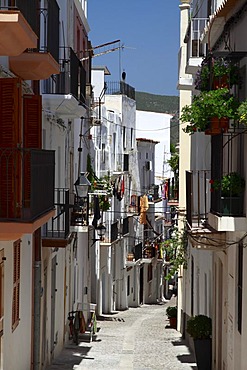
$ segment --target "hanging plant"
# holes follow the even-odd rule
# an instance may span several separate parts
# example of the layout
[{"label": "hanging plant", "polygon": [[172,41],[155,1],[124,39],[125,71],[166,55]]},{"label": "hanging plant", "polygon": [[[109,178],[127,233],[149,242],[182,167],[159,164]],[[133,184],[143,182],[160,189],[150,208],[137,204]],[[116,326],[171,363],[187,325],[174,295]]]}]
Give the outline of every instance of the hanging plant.
[{"label": "hanging plant", "polygon": [[175,228],[172,234],[170,239],[165,240],[162,244],[163,254],[165,253],[169,260],[170,265],[169,272],[164,279],[168,280],[172,278],[182,265],[185,269],[187,266],[187,253],[186,255],[187,249],[187,234],[185,230],[180,231],[176,228]]},{"label": "hanging plant", "polygon": [[195,89],[202,91],[210,91],[211,87],[215,88],[219,88],[224,87],[230,88],[234,85],[240,85],[242,81],[239,66],[235,63],[228,59],[221,57],[215,58],[205,58],[202,62],[196,74],[194,83],[195,85]]}]

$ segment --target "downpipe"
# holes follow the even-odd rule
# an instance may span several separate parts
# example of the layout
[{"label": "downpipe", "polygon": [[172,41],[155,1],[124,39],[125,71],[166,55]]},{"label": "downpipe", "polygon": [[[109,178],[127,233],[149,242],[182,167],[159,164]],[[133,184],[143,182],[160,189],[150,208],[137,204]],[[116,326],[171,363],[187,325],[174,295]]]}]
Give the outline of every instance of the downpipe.
[{"label": "downpipe", "polygon": [[40,308],[41,286],[41,261],[35,261],[34,266],[34,312],[33,333],[33,341],[34,339],[33,346],[33,370],[40,370]]}]

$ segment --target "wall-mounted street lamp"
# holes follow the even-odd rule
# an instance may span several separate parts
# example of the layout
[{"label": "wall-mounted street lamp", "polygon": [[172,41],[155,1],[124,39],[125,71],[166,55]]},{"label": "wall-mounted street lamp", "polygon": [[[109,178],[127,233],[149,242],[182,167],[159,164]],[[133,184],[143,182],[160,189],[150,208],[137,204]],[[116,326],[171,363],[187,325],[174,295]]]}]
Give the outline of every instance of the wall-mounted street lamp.
[{"label": "wall-mounted street lamp", "polygon": [[92,247],[95,243],[97,241],[103,241],[104,239],[104,238],[106,231],[106,227],[101,223],[95,230],[97,231],[99,238],[96,238],[92,239],[92,243],[93,242],[91,246]]},{"label": "wall-mounted street lamp", "polygon": [[83,172],[81,172],[78,178],[75,183],[76,196],[71,217],[71,226],[88,226],[88,194],[91,184],[87,178],[87,174]]}]

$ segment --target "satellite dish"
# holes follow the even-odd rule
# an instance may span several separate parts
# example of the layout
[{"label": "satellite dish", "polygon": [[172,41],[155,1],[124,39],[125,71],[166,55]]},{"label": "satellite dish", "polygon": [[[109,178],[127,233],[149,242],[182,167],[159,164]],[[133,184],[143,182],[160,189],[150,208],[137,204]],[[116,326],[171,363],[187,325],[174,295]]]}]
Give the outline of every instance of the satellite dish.
[{"label": "satellite dish", "polygon": [[122,80],[125,81],[126,77],[126,72],[122,72]]}]

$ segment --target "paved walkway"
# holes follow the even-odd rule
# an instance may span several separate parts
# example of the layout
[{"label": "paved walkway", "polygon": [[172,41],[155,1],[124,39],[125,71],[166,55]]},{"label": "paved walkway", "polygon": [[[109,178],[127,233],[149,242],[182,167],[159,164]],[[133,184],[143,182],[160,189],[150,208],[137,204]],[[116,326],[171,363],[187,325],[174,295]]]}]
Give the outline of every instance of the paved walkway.
[{"label": "paved walkway", "polygon": [[166,316],[166,307],[172,303],[168,301],[166,304],[148,305],[144,305],[138,308],[131,308],[126,311],[122,311],[112,315],[107,315],[98,322],[98,332],[92,342],[87,341],[85,337],[82,336],[78,347],[70,343],[63,351],[60,357],[55,360],[46,370],[85,370],[89,369],[108,370],[149,370],[153,369],[160,370],[178,370],[182,369],[186,370],[197,369],[194,358],[183,341],[180,334],[174,329],[169,329],[169,323]]}]

